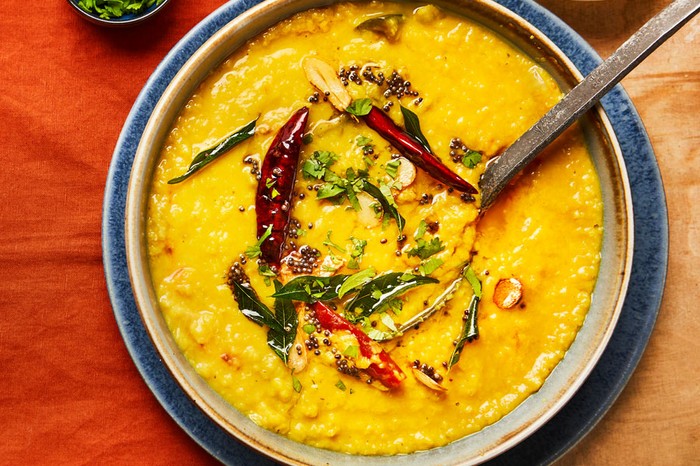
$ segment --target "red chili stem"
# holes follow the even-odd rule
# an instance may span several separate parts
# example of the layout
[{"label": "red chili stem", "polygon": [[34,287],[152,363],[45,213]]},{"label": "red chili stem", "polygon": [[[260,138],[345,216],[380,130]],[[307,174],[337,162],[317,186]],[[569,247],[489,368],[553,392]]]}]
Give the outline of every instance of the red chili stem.
[{"label": "red chili stem", "polygon": [[301,107],[278,132],[269,149],[263,161],[261,172],[261,178],[258,184],[256,200],[257,230],[258,239],[264,234],[270,225],[272,225],[271,235],[261,244],[261,258],[266,261],[268,265],[278,267],[283,254],[289,222],[291,217],[291,204],[302,141],[308,118],[309,111],[307,107]]},{"label": "red chili stem", "polygon": [[373,106],[369,113],[363,117],[366,124],[389,142],[410,161],[435,179],[459,191],[475,195],[478,191],[469,183],[453,172],[431,153],[417,140],[398,126],[394,122],[388,115],[377,107]]},{"label": "red chili stem", "polygon": [[398,365],[387,352],[382,349],[381,346],[347,320],[335,312],[322,302],[316,302],[311,305],[321,326],[331,331],[350,331],[356,338],[359,345],[359,350],[362,355],[372,361],[370,365],[365,370],[371,378],[377,380],[388,388],[397,388],[406,377]]}]

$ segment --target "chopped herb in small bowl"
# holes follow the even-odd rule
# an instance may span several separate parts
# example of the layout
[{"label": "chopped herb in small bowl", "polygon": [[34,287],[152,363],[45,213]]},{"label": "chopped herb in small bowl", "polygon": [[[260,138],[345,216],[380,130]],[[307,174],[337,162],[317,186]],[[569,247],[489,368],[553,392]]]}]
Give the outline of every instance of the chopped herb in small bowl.
[{"label": "chopped herb in small bowl", "polygon": [[130,26],[141,22],[153,16],[165,6],[169,0],[68,0],[69,3],[78,14],[85,19],[95,24],[107,26]]}]

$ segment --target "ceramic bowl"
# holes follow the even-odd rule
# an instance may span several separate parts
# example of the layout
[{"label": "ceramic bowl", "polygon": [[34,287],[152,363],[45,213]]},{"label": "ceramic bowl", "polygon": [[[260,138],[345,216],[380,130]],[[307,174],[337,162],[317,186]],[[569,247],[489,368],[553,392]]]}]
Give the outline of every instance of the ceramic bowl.
[{"label": "ceramic bowl", "polygon": [[[379,465],[396,464],[398,458],[390,456],[353,456],[303,445],[261,428],[220,398],[195,371],[185,359],[173,339],[158,307],[149,271],[146,251],[145,222],[149,184],[164,140],[181,109],[204,78],[247,40],[275,23],[300,11],[330,4],[334,0],[268,0],[250,9],[223,26],[184,63],[161,96],[147,123],[136,151],[128,187],[125,218],[126,252],[133,294],[146,329],[164,363],[185,393],[202,411],[225,431],[248,446],[277,461],[288,464]],[[604,203],[604,233],[600,274],[593,294],[591,307],[584,323],[568,352],[540,389],[504,418],[480,431],[442,447],[400,456],[401,464],[430,465],[475,464],[494,457],[521,442],[552,418],[576,392],[599,359],[613,331],[623,305],[631,269],[633,245],[633,217],[629,184],[622,155],[610,123],[601,107],[596,107],[583,117],[581,123],[600,179]],[[506,8],[487,0],[435,0],[437,5],[465,16],[490,28],[534,58],[555,77],[565,91],[583,78],[570,60],[541,32]]]},{"label": "ceramic bowl", "polygon": [[125,27],[139,24],[155,15],[166,7],[170,0],[164,0],[159,4],[155,3],[141,12],[136,14],[126,14],[120,17],[107,19],[101,17],[96,13],[88,12],[79,6],[79,0],[68,0],[68,2],[77,14],[87,21],[101,26],[114,27]]}]

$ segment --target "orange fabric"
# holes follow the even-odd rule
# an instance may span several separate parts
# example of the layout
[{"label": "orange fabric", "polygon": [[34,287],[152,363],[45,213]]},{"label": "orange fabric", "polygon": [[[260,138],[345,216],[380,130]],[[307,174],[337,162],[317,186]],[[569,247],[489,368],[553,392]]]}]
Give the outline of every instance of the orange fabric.
[{"label": "orange fabric", "polygon": [[128,29],[105,29],[86,22],[75,14],[66,1],[30,3],[11,0],[0,14],[0,234],[0,450],[0,464],[217,464],[162,409],[136,370],[116,326],[105,285],[100,244],[101,207],[107,171],[121,127],[139,91],[162,58],[185,33],[225,1],[221,0],[174,1],[163,12],[143,25]]}]

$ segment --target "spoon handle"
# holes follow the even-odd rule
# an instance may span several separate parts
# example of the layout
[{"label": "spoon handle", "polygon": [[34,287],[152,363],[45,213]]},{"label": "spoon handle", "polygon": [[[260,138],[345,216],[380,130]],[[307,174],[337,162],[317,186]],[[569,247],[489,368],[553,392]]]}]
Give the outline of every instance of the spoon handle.
[{"label": "spoon handle", "polygon": [[594,104],[644,59],[700,10],[700,0],[676,0],[647,22],[625,42],[606,60],[596,68],[582,81],[577,85],[541,119],[512,144],[504,153],[489,163],[480,181],[482,211],[490,207],[509,181],[541,151]]}]

